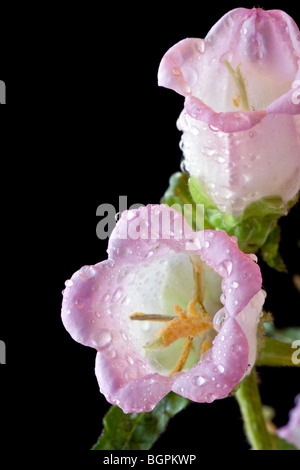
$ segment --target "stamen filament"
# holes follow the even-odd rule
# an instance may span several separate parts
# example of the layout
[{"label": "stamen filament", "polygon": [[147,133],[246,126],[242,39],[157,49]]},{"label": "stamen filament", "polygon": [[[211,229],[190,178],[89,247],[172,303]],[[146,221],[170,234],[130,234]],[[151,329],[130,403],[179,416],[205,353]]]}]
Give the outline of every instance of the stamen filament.
[{"label": "stamen filament", "polygon": [[[222,61],[231,75],[237,88],[239,92],[239,96],[241,100],[241,106],[242,110],[250,110],[246,88],[244,79],[241,73],[240,68],[241,64],[239,64],[234,70],[227,60]],[[233,100],[237,103],[237,99]]]},{"label": "stamen filament", "polygon": [[128,317],[132,320],[145,321],[163,321],[161,322],[170,321],[172,320],[177,317],[173,316],[164,315],[154,314],[146,314],[138,312],[136,312],[132,314]]},{"label": "stamen filament", "polygon": [[184,341],[183,350],[182,348],[181,354],[175,366],[169,374],[169,377],[172,377],[175,373],[180,372],[183,368],[187,360],[192,346],[193,340],[193,338],[189,337]]},{"label": "stamen filament", "polygon": [[202,262],[200,259],[190,256],[190,260],[193,266],[194,286],[195,284],[194,291],[194,300],[201,304],[203,303],[205,294],[205,278],[204,271],[201,266]]}]

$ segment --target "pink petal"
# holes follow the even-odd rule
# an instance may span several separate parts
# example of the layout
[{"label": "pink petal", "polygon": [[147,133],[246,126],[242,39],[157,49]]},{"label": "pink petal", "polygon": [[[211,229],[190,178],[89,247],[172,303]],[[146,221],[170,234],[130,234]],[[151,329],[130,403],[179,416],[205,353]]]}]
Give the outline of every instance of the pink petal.
[{"label": "pink petal", "polygon": [[211,109],[201,100],[193,96],[188,96],[185,101],[185,110],[194,119],[205,122],[219,130],[228,133],[241,131],[250,129],[259,123],[266,115],[266,111],[240,111],[221,113],[223,112],[218,113]]},{"label": "pink petal", "polygon": [[175,375],[175,381],[172,390],[177,393],[197,402],[211,402],[217,399],[227,396],[232,389],[237,385],[248,369],[248,357],[249,347],[245,336],[239,325],[233,318],[229,318],[224,324],[214,341],[212,349],[208,351],[202,360],[189,371],[185,373],[179,373]]},{"label": "pink petal", "polygon": [[277,430],[278,436],[284,439],[288,442],[292,444],[300,450],[300,395],[298,395],[295,400],[295,407],[290,411],[288,424]]}]

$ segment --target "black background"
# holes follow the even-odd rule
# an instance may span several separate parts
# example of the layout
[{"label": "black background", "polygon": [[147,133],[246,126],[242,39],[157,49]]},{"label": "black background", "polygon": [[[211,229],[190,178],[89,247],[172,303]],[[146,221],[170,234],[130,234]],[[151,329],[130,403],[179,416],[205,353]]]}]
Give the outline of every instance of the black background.
[{"label": "black background", "polygon": [[[106,258],[107,241],[96,237],[96,208],[103,203],[111,203],[118,211],[119,196],[127,195],[129,205],[136,203],[158,203],[167,187],[170,175],[179,169],[181,154],[179,147],[180,134],[175,125],[183,105],[183,98],[175,93],[157,86],[157,70],[162,56],[173,44],[186,37],[204,37],[212,25],[230,9],[240,6],[253,8],[252,2],[202,3],[198,2],[148,3],[137,5],[131,3],[106,5],[97,9],[89,5],[77,7],[73,5],[65,11],[57,7],[41,13],[24,46],[21,35],[12,47],[17,53],[16,59],[2,61],[2,79],[6,80],[8,103],[15,109],[8,110],[2,126],[8,145],[6,163],[9,169],[3,176],[3,188],[8,177],[10,190],[4,189],[2,213],[7,226],[3,233],[3,256],[9,255],[8,265],[12,268],[8,279],[9,307],[2,312],[0,338],[7,344],[7,365],[1,367],[0,376],[4,396],[6,425],[4,434],[8,445],[29,440],[33,449],[41,439],[43,449],[89,450],[101,432],[103,416],[110,406],[99,392],[94,372],[95,351],[74,342],[62,326],[60,312],[64,281],[83,265],[94,264]],[[239,410],[234,397],[209,404],[193,404],[169,423],[168,432],[153,446],[156,451],[209,451],[217,446],[218,450],[249,450],[243,431]],[[299,308],[300,298],[291,281],[292,274],[299,272],[299,207],[295,207],[287,217],[281,220],[282,232],[281,252],[289,269],[289,275],[271,271],[259,260],[264,275],[264,286],[268,294],[266,307],[273,312],[277,327],[300,325]],[[276,425],[284,425],[295,396],[300,391],[298,370],[259,368],[262,402],[276,408]],[[300,24],[300,15],[295,8],[295,3],[265,2],[260,7],[267,9],[284,9]],[[16,283],[25,287],[24,294],[15,289]],[[6,134],[6,126],[16,131]],[[3,64],[11,68],[8,73]]]}]

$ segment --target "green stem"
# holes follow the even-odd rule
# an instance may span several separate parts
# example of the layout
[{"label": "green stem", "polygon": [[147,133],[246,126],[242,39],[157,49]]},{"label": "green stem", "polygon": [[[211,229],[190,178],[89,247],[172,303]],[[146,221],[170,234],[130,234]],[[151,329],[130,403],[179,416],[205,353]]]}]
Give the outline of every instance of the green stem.
[{"label": "green stem", "polygon": [[244,379],[241,384],[239,389],[236,393],[236,397],[243,417],[245,432],[251,445],[253,450],[274,450],[274,443],[271,436],[267,430],[265,421],[262,410],[262,405],[259,392],[255,370],[252,370],[251,374]]}]

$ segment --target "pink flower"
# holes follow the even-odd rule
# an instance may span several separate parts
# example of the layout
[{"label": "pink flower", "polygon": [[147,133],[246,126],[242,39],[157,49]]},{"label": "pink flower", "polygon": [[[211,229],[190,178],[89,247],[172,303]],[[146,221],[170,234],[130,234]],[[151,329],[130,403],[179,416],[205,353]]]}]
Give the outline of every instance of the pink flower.
[{"label": "pink flower", "polygon": [[229,12],[215,24],[204,39],[188,38],[173,46],[164,56],[159,67],[158,78],[159,85],[172,89],[185,97],[184,109],[179,118],[177,125],[183,132],[181,143],[187,171],[198,180],[201,186],[222,212],[240,215],[248,204],[266,196],[280,196],[285,204],[296,195],[300,187],[300,31],[290,16],[279,10],[265,11],[259,8],[249,9],[239,8]]},{"label": "pink flower", "polygon": [[254,255],[246,255],[239,250],[236,239],[221,231],[193,232],[181,214],[164,205],[150,206],[123,212],[110,238],[108,249],[108,259],[93,266],[84,266],[67,281],[63,296],[62,319],[65,327],[75,341],[97,349],[96,374],[101,391],[110,403],[116,404],[126,412],[151,411],[161,398],[172,390],[197,402],[209,402],[227,396],[239,381],[250,372],[256,358],[256,337],[257,325],[265,295],[261,288],[261,274]]},{"label": "pink flower", "polygon": [[280,428],[277,432],[279,436],[287,441],[292,444],[300,450],[300,395],[298,395],[295,400],[295,408],[292,409],[289,414],[289,419],[288,424]]}]

